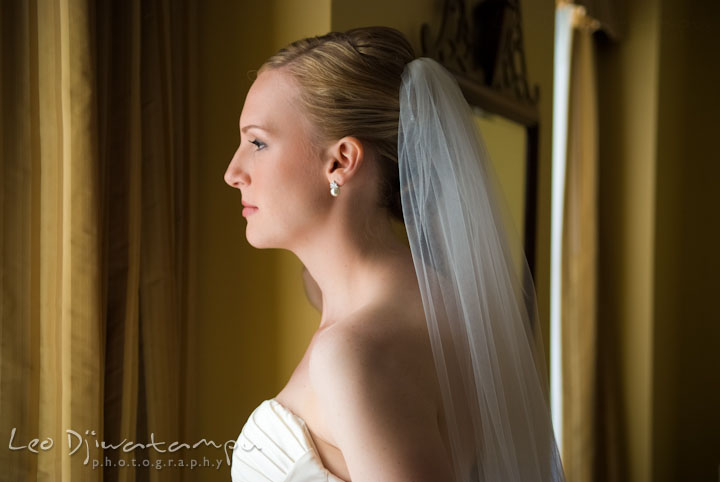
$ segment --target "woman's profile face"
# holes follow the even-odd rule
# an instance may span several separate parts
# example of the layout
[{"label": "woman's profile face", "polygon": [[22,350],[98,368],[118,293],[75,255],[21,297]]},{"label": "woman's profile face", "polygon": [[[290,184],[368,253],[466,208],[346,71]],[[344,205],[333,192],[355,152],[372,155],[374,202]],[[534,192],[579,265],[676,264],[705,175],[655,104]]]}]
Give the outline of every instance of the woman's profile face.
[{"label": "woman's profile face", "polygon": [[243,208],[243,216],[247,218],[246,236],[250,244],[257,248],[279,248],[292,249],[296,244],[313,238],[313,231],[319,224],[322,216],[329,207],[329,190],[323,170],[322,160],[314,152],[320,152],[311,145],[311,128],[295,100],[299,94],[299,88],[290,75],[281,70],[270,69],[260,74],[249,90],[240,118],[241,141],[225,173],[225,181],[231,186],[241,190],[243,205],[254,205],[257,209]]}]

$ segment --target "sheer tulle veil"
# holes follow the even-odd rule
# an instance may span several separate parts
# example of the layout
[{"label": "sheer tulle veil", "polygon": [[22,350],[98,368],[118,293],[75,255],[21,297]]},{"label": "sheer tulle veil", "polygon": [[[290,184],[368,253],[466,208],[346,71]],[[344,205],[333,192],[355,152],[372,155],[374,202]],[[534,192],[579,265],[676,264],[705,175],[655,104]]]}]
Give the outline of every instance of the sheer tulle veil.
[{"label": "sheer tulle veil", "polygon": [[562,481],[564,477],[552,426],[547,397],[547,384],[540,341],[531,324],[536,317],[535,293],[531,283],[523,285],[528,269],[524,258],[514,261],[510,248],[511,236],[518,236],[505,224],[504,200],[498,188],[486,149],[473,121],[471,110],[452,75],[433,59],[417,58],[406,65],[402,76],[398,138],[398,157],[403,215],[421,292],[443,403],[456,479],[461,482],[480,481]]}]

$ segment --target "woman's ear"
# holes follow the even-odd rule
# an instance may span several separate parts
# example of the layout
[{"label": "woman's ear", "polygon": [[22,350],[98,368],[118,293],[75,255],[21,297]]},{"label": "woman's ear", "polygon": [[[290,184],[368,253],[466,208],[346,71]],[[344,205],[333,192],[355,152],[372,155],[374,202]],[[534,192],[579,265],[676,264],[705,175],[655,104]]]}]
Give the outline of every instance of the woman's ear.
[{"label": "woman's ear", "polygon": [[338,184],[342,185],[355,175],[364,161],[365,152],[362,142],[356,138],[351,136],[346,136],[339,140],[329,148],[329,156],[326,173],[329,182],[335,180]]}]

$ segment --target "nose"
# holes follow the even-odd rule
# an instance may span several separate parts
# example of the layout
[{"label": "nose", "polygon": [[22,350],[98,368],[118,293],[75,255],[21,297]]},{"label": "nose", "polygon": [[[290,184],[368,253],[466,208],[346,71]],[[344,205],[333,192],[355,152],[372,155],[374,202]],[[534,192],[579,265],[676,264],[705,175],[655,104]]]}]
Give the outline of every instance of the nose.
[{"label": "nose", "polygon": [[242,168],[240,160],[240,147],[238,147],[226,170],[224,177],[225,182],[230,186],[236,188],[249,184],[249,177],[246,171]]}]

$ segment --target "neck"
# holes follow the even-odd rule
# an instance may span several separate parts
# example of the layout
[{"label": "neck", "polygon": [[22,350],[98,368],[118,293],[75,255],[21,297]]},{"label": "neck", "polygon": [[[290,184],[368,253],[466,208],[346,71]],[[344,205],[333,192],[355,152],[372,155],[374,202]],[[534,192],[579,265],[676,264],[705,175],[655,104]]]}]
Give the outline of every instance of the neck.
[{"label": "neck", "polygon": [[394,285],[413,268],[410,249],[393,231],[392,224],[388,216],[368,217],[364,222],[348,222],[346,217],[328,222],[328,228],[319,231],[317,236],[293,250],[306,267],[320,289],[322,296],[322,314],[320,330],[385,296]]}]

